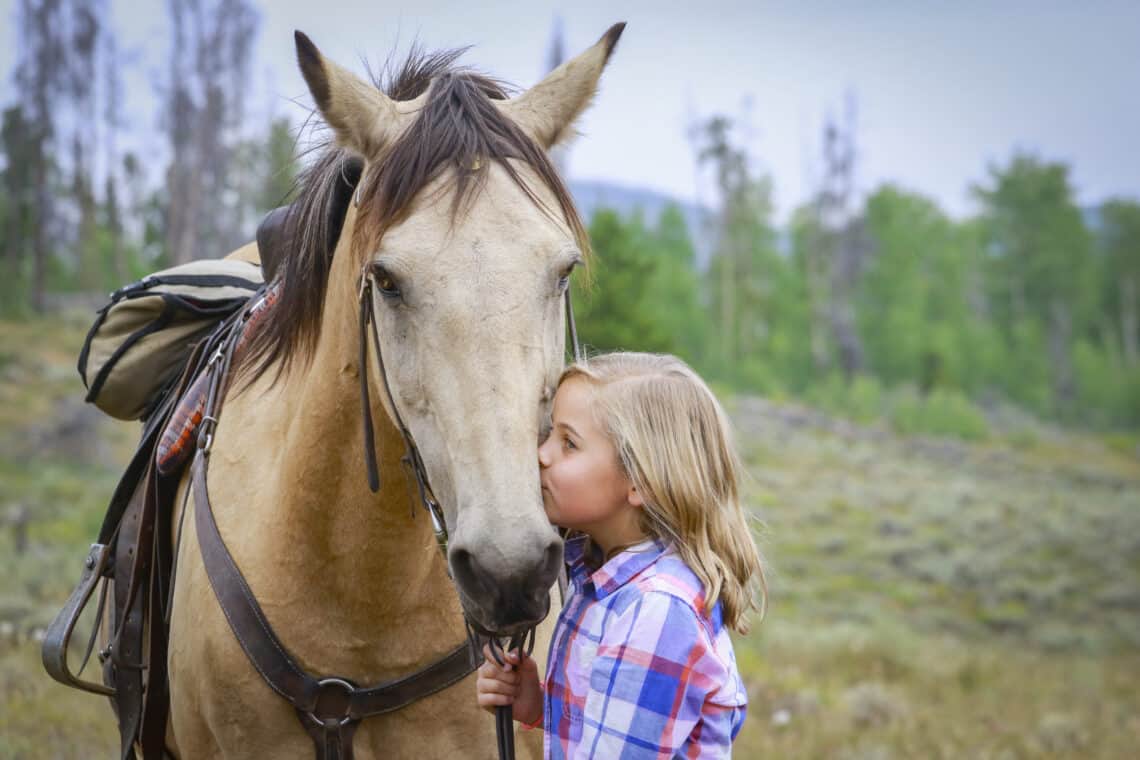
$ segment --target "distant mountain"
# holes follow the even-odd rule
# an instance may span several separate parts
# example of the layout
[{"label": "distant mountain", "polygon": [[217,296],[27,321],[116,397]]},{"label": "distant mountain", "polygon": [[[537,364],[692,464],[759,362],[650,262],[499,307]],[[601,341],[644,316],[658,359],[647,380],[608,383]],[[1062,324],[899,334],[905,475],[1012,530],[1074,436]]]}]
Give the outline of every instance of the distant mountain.
[{"label": "distant mountain", "polygon": [[655,225],[661,214],[668,205],[673,204],[680,208],[690,237],[693,242],[697,268],[703,271],[707,266],[713,247],[713,239],[707,223],[711,211],[696,204],[680,201],[666,194],[645,188],[624,186],[608,182],[592,180],[571,180],[568,184],[579,211],[587,222],[598,208],[611,208],[624,217],[640,209],[648,225]]}]

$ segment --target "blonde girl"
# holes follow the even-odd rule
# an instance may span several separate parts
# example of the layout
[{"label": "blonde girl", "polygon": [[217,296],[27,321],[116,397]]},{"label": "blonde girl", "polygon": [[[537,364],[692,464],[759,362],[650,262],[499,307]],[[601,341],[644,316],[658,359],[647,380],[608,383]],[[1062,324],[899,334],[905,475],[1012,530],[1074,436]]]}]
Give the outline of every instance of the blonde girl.
[{"label": "blonde girl", "polygon": [[512,651],[504,668],[488,656],[477,677],[477,702],[488,709],[511,703],[515,718],[529,727],[543,726],[545,758],[725,757],[744,720],[747,698],[727,631],[747,632],[749,611],[762,610],[767,593],[761,561],[739,499],[739,464],[723,409],[701,378],[676,356],[613,352],[568,367],[559,379],[549,434],[538,449],[544,507],[551,522],[569,530],[564,550],[571,587],[552,639],[545,679],[540,682],[535,661]]}]

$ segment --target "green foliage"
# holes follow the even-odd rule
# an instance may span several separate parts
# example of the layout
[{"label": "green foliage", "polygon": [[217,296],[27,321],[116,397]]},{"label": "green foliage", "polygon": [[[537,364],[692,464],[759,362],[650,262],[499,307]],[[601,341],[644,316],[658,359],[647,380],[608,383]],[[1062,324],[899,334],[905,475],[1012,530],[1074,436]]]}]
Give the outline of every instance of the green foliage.
[{"label": "green foliage", "polygon": [[882,388],[876,377],[867,375],[858,375],[850,385],[838,374],[833,374],[824,381],[814,385],[806,392],[805,399],[814,405],[834,414],[862,422],[871,422],[881,417],[884,412],[884,396]]},{"label": "green foliage", "polygon": [[1102,428],[1140,428],[1140,365],[1126,366],[1118,356],[1114,356],[1086,340],[1080,340],[1073,351],[1077,380],[1080,391],[1080,406],[1088,417],[1086,422]]},{"label": "green foliage", "polygon": [[589,230],[596,257],[592,264],[593,287],[575,287],[572,294],[580,334],[587,345],[598,350],[621,349],[676,353],[691,360],[705,331],[697,301],[696,276],[693,270],[691,246],[680,213],[667,209],[655,230],[647,230],[640,214],[624,221],[615,211],[602,209],[591,220]]},{"label": "green foliage", "polygon": [[924,397],[912,391],[899,392],[891,405],[890,417],[893,427],[901,433],[908,434],[920,433],[953,436],[968,440],[982,440],[989,436],[989,427],[984,415],[968,398],[956,391],[938,389]]}]

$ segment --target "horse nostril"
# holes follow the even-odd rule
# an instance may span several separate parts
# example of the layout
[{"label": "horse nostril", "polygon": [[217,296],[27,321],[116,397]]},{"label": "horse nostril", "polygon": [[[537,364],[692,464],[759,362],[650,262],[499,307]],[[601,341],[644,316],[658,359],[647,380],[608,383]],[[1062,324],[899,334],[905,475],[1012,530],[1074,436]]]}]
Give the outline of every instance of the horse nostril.
[{"label": "horse nostril", "polygon": [[563,541],[559,538],[554,538],[547,546],[544,552],[541,578],[546,579],[550,584],[558,576],[563,558]]},{"label": "horse nostril", "polygon": [[466,549],[459,547],[453,547],[449,553],[449,562],[453,576],[458,584],[462,587],[483,593],[488,590],[488,586],[483,577],[483,573],[478,569],[475,557]]}]

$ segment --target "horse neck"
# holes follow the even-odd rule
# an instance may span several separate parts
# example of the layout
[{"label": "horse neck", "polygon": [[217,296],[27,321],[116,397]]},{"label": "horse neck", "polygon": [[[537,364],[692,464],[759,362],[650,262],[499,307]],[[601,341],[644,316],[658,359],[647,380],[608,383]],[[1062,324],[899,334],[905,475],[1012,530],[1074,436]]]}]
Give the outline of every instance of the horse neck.
[{"label": "horse neck", "polygon": [[[415,499],[414,484],[399,461],[404,453],[404,440],[380,403],[381,382],[370,350],[368,367],[359,367],[357,292],[350,272],[339,271],[334,258],[318,342],[310,366],[290,378],[280,403],[294,414],[277,471],[286,475],[279,479],[278,550],[291,553],[294,580],[312,590],[312,600],[349,629],[358,626],[374,640],[387,623],[405,628],[417,624],[462,629],[458,603],[435,542],[428,517]],[[368,488],[363,451],[363,425],[359,372],[368,373],[382,490],[377,495]]]}]

